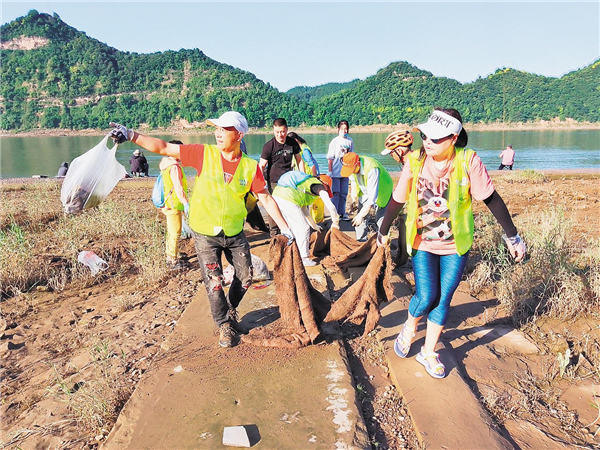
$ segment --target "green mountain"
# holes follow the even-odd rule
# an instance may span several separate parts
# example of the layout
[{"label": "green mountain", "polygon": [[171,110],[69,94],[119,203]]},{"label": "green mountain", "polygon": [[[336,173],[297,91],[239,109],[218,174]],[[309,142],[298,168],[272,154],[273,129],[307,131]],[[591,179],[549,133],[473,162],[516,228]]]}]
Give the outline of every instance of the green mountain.
[{"label": "green mountain", "polygon": [[600,122],[600,60],[584,68],[567,74],[560,78],[551,78],[510,69],[499,69],[493,74],[464,85],[455,80],[435,76],[406,62],[395,62],[363,81],[357,82],[353,88],[317,99],[312,102],[314,122],[334,125],[342,116],[354,124],[365,125],[380,123],[392,124],[399,123],[414,123],[425,119],[434,106],[458,108],[466,122],[529,122],[533,121],[570,118],[580,121]]},{"label": "green mountain", "polygon": [[184,119],[190,122],[200,121],[230,109],[238,110],[245,115],[251,126],[263,126],[275,118],[283,115],[293,126],[308,121],[310,115],[305,103],[280,92],[250,73],[213,60],[197,49],[145,54],[122,52],[106,45],[65,24],[57,15],[52,16],[32,10],[27,15],[1,27],[2,43],[1,127],[5,130],[25,130],[37,128],[106,128],[111,119],[136,126],[144,122],[153,127],[170,125],[174,119]]},{"label": "green mountain", "polygon": [[313,87],[301,86],[295,87],[287,91],[286,94],[297,98],[300,100],[307,102],[311,102],[323,97],[331,95],[344,90],[351,89],[359,83],[360,79],[356,79],[349,82],[341,83],[329,83]]},{"label": "green mountain", "polygon": [[117,120],[134,127],[147,124],[151,127],[165,127],[182,121],[199,122],[231,109],[238,110],[247,117],[250,126],[263,127],[277,117],[285,117],[291,125],[334,125],[343,118],[353,125],[412,123],[424,120],[434,106],[453,107],[461,111],[465,122],[513,122],[572,118],[578,121],[600,122],[600,59],[586,67],[555,79],[506,68],[470,83],[462,84],[452,79],[435,76],[406,62],[394,62],[364,80],[310,87],[300,86],[283,93],[257,78],[253,74],[213,60],[197,49],[140,54],[119,51],[67,25],[56,14],[52,16],[33,11],[1,27],[0,129],[22,131],[40,128],[62,128],[69,129],[106,128],[109,120]]}]

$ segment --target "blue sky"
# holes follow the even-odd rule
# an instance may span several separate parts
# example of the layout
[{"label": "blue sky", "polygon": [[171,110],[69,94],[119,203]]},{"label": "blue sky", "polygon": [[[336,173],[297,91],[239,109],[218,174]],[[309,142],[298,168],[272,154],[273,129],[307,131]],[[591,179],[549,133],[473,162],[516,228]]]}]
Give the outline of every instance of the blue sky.
[{"label": "blue sky", "polygon": [[521,2],[513,1],[491,2],[409,2],[399,1],[377,2],[188,2],[54,2],[1,1],[2,24],[9,22],[33,9],[48,13],[56,12],[65,22],[92,37],[122,51],[145,53],[186,48],[198,48],[211,58],[248,71],[282,91],[298,85],[312,86],[330,82],[342,82],[370,76],[393,61],[406,61],[435,75],[453,78],[464,83],[483,77],[503,66],[547,76],[557,77],[591,63],[600,56],[600,2],[593,0],[578,2]]}]

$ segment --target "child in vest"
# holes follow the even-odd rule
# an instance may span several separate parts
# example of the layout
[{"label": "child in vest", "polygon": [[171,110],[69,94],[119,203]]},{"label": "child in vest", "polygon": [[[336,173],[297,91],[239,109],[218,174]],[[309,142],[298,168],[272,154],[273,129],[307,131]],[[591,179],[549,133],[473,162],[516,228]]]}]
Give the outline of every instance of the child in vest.
[{"label": "child in vest", "polygon": [[334,227],[339,228],[339,216],[335,207],[331,200],[331,178],[325,175],[314,177],[299,171],[290,171],[281,176],[272,194],[282,214],[289,226],[296,241],[304,266],[316,266],[315,262],[309,258],[310,232],[311,228],[317,231],[322,231],[321,227],[316,224],[309,211],[308,207],[316,200],[320,198],[330,213]]},{"label": "child in vest", "polygon": [[422,149],[411,153],[404,167],[387,210],[378,235],[378,246],[386,245],[389,240],[387,236],[391,224],[405,203],[407,207],[406,233],[408,249],[411,253],[415,282],[415,293],[409,304],[408,317],[394,343],[394,351],[401,359],[408,356],[419,320],[427,314],[427,326],[425,343],[415,359],[423,365],[430,376],[437,378],[445,378],[445,368],[435,351],[438,341],[447,319],[451,299],[461,279],[473,240],[473,216],[471,206],[472,198],[484,201],[504,230],[508,249],[517,262],[522,260],[526,251],[525,244],[519,236],[504,202],[496,191],[483,164],[474,151],[465,148],[469,139],[462,125],[462,118],[459,112],[453,109],[436,109],[425,124],[420,124],[414,131],[420,131],[423,144]]},{"label": "child in vest", "polygon": [[[173,157],[163,157],[159,165],[159,168],[163,177],[165,205],[161,210],[166,217],[167,223],[166,250],[166,262],[169,270],[176,270],[182,267],[178,255],[179,240],[181,235],[182,225],[182,213],[189,214],[189,202],[187,196],[187,180],[180,161]],[[179,144],[183,142],[174,140],[169,143]]]}]

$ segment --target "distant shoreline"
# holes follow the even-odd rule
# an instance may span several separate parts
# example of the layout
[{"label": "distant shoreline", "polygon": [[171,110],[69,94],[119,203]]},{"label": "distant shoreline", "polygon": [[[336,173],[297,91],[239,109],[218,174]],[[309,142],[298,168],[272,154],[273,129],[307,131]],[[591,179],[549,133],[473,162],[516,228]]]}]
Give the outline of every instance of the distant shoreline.
[{"label": "distant shoreline", "polygon": [[[596,178],[600,177],[600,168],[560,169],[534,170],[541,173],[550,179],[571,178]],[[0,178],[0,185],[40,183],[62,181],[64,178],[50,177],[31,177],[27,178],[23,177],[17,178]],[[120,182],[132,182],[137,183],[148,182],[150,186],[155,180],[154,176],[148,177],[130,177],[121,179]],[[509,173],[509,171],[489,170],[490,177],[494,177]],[[400,171],[389,172],[393,179],[396,181],[400,174]],[[516,170],[513,172],[518,172],[521,170]]]},{"label": "distant shoreline", "polygon": [[[555,120],[551,121],[504,123],[466,123],[464,128],[468,131],[555,131],[588,130],[600,130],[600,123],[579,122],[569,119],[563,121]],[[13,137],[53,137],[76,136],[102,136],[109,132],[109,128],[103,130],[99,129],[72,130],[58,129],[42,129],[24,132],[0,132],[0,137],[6,138]],[[213,131],[212,127],[208,127],[203,123],[197,123],[196,126],[173,126],[165,128],[152,128],[141,126],[135,130],[150,135],[211,135]],[[403,124],[390,125],[384,124],[379,125],[355,126],[351,125],[350,133],[387,133],[400,129],[411,129],[413,125]],[[301,134],[334,134],[338,131],[335,127],[321,126],[300,126],[289,128]],[[248,134],[271,134],[271,128],[251,128]]]}]

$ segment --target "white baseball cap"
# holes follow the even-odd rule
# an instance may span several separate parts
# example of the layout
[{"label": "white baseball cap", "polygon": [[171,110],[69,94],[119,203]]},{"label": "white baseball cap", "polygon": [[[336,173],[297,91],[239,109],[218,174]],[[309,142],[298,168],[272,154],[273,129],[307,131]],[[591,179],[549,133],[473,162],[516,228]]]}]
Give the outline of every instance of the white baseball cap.
[{"label": "white baseball cap", "polygon": [[451,135],[458,135],[462,129],[462,125],[459,120],[441,111],[435,110],[431,115],[426,123],[417,125],[412,131],[420,131],[428,137],[434,139],[439,139]]},{"label": "white baseball cap", "polygon": [[248,126],[246,118],[238,112],[234,111],[229,111],[224,113],[217,119],[207,119],[207,124],[223,128],[228,127],[233,127],[239,132],[245,134],[248,132]]}]

